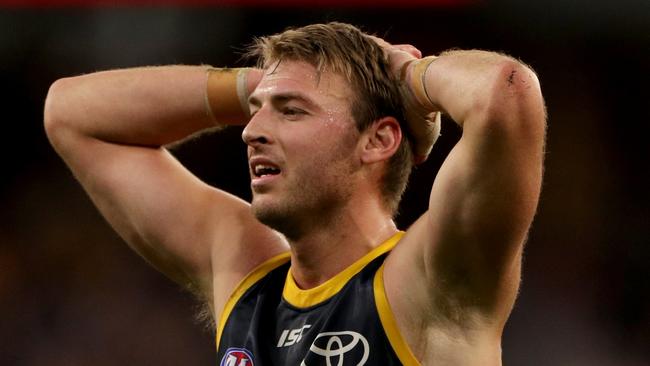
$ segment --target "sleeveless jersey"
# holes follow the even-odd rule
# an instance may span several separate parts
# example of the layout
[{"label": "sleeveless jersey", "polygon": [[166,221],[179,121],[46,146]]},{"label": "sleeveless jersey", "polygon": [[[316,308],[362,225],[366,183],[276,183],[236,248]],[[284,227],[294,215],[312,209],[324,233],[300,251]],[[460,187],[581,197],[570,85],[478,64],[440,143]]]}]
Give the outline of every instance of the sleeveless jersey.
[{"label": "sleeveless jersey", "polygon": [[361,366],[420,365],[399,333],[384,291],[383,274],[383,263],[387,254],[397,243],[403,234],[401,231],[337,275],[315,288],[303,290],[297,286],[290,272],[290,254],[286,253],[267,261],[250,273],[237,287],[228,301],[220,318],[217,330],[217,356],[221,366],[316,366],[320,365]]}]

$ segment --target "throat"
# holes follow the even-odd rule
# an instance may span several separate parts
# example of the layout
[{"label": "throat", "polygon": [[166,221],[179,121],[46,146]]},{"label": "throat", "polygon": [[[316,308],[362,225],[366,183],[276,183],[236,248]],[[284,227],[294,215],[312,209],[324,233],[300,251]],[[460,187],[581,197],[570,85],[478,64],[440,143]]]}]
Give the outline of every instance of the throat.
[{"label": "throat", "polygon": [[353,235],[338,235],[332,234],[318,240],[290,242],[292,256],[291,273],[298,288],[305,290],[313,288],[322,284],[342,272],[390,238],[394,237],[398,230],[393,226],[393,230],[386,230],[383,234],[366,237],[357,232]]},{"label": "throat", "polygon": [[350,258],[348,255],[340,255],[339,248],[328,248],[334,250],[317,250],[315,251],[311,249],[297,250],[292,245],[292,256],[291,273],[298,288],[305,290],[319,286],[339,273],[349,266],[354,261],[349,262],[340,259]]}]

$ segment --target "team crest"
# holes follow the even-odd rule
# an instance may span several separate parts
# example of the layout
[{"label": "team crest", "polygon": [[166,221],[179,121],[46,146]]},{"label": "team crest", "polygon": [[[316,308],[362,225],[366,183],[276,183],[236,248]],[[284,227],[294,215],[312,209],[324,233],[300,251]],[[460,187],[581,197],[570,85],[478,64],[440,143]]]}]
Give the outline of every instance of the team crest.
[{"label": "team crest", "polygon": [[228,348],[225,354],[220,363],[220,366],[254,366],[253,359],[251,352],[243,348]]}]

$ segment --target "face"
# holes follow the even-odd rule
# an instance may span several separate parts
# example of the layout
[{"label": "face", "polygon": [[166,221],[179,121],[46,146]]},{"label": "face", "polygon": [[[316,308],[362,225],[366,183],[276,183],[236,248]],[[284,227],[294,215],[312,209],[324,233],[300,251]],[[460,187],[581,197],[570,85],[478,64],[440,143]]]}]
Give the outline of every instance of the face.
[{"label": "face", "polygon": [[356,154],[359,135],[350,111],[350,107],[353,94],[348,84],[342,76],[328,72],[318,74],[316,69],[306,62],[283,61],[270,66],[249,99],[252,117],[243,133],[243,139],[247,144],[253,196],[252,207],[254,213],[260,221],[283,233],[288,237],[298,236],[312,224],[322,224],[347,202],[353,190],[353,177],[360,167]]}]

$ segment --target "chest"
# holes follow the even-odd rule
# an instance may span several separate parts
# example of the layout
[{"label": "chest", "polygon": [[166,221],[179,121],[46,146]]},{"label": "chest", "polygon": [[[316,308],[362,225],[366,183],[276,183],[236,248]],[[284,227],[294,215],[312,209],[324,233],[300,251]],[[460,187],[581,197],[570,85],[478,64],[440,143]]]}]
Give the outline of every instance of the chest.
[{"label": "chest", "polygon": [[221,335],[218,356],[222,366],[281,365],[401,365],[391,345],[383,326],[375,301],[373,281],[375,271],[371,268],[363,271],[348,281],[342,289],[326,300],[304,307],[294,306],[282,296],[284,281],[283,271],[275,271],[249,289],[232,310]]}]

